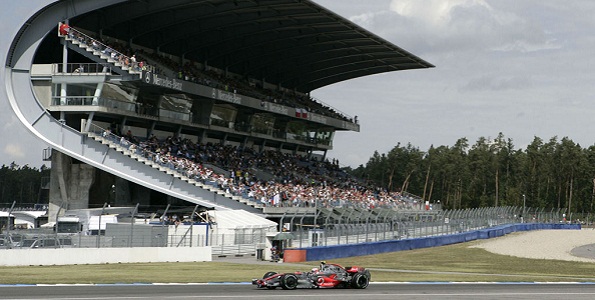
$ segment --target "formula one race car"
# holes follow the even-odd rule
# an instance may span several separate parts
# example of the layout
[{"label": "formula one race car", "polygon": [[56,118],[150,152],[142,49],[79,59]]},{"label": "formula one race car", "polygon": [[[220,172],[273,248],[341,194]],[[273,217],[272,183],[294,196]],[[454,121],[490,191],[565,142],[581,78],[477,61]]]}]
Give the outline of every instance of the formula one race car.
[{"label": "formula one race car", "polygon": [[322,261],[319,268],[314,268],[308,272],[283,273],[267,272],[262,279],[253,279],[252,284],[257,285],[258,288],[274,289],[278,287],[288,290],[299,288],[349,288],[364,289],[368,287],[371,277],[369,270],[362,267],[353,266],[345,268],[337,264],[328,264]]}]

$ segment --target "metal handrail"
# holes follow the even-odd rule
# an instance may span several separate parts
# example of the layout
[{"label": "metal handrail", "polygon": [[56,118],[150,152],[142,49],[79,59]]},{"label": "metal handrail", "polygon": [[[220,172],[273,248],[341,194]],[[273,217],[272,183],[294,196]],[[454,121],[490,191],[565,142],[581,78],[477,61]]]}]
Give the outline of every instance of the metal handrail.
[{"label": "metal handrail", "polygon": [[98,63],[53,63],[52,66],[52,75],[61,75],[65,74],[72,75],[108,75],[112,73],[111,67],[107,65]]},{"label": "metal handrail", "polygon": [[144,63],[143,64],[142,69],[139,65],[139,62],[133,62],[130,57],[116,50],[110,46],[103,43],[98,40],[91,37],[76,29],[72,27],[68,27],[68,34],[64,37],[69,39],[73,41],[77,41],[91,48],[104,54],[109,56],[109,58],[113,59],[119,63],[123,66],[130,68],[129,71],[132,70],[136,72],[140,72],[144,70],[151,71],[155,68]]}]

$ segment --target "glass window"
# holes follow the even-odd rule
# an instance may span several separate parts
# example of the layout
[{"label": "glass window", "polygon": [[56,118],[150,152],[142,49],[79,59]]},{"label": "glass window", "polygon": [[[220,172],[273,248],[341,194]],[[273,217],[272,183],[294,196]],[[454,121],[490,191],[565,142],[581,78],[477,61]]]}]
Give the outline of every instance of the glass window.
[{"label": "glass window", "polygon": [[272,135],[275,118],[272,115],[268,114],[255,114],[252,119],[252,125],[253,131],[259,133]]},{"label": "glass window", "polygon": [[138,89],[119,84],[108,83],[104,83],[101,93],[101,98],[115,100],[123,102],[135,103],[137,98],[138,93]]},{"label": "glass window", "polygon": [[175,112],[186,113],[190,113],[192,106],[192,99],[183,94],[178,94],[176,95],[162,95],[160,103],[160,108],[163,109]]},{"label": "glass window", "polygon": [[237,110],[230,106],[218,105],[214,105],[210,117],[212,126],[213,125],[225,127],[232,127],[230,125],[234,123],[237,115]]}]

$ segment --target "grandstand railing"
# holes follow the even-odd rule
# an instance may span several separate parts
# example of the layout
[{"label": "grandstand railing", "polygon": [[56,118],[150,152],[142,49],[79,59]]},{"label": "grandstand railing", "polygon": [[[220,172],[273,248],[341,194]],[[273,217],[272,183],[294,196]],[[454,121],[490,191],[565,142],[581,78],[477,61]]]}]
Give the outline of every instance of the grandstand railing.
[{"label": "grandstand railing", "polygon": [[92,75],[107,75],[112,74],[112,70],[110,66],[104,64],[94,63],[65,63],[67,64],[59,63],[53,63],[52,66],[52,74],[55,75]]},{"label": "grandstand railing", "polygon": [[329,104],[324,102],[316,97],[310,96],[310,97],[314,102],[319,104],[323,106],[327,109],[336,113],[343,116],[344,118],[352,121],[352,122],[357,124],[359,122],[350,115],[336,108]]},{"label": "grandstand railing", "polygon": [[154,67],[138,61],[135,61],[130,57],[99,41],[78,30],[73,27],[68,27],[68,33],[62,37],[69,40],[74,44],[78,44],[93,52],[92,53],[102,59],[122,68],[132,74],[140,74],[141,71],[154,71]]}]

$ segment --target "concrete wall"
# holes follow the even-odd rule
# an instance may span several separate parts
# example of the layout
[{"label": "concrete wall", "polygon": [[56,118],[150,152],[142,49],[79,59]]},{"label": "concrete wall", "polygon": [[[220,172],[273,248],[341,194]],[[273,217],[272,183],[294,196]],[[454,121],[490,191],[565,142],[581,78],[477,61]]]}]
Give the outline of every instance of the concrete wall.
[{"label": "concrete wall", "polygon": [[69,248],[47,249],[20,249],[0,250],[0,266],[29,266],[52,265],[95,264],[120,263],[174,262],[203,262],[212,260],[212,254],[211,247],[183,247],[179,248],[161,247],[141,247],[137,248]]}]

